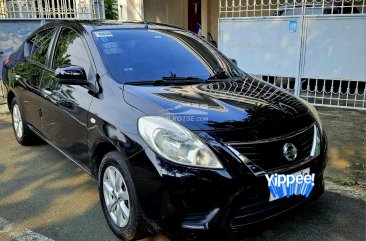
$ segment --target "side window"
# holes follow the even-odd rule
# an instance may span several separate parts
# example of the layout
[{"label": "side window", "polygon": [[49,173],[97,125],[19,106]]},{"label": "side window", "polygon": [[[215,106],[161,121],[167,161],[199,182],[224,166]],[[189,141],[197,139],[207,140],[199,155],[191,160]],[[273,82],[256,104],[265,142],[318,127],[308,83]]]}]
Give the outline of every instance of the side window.
[{"label": "side window", "polygon": [[28,43],[30,47],[30,58],[35,61],[39,63],[44,64],[46,63],[47,52],[50,45],[51,41],[54,31],[53,27],[52,29],[48,29],[43,31],[39,33],[31,39]]},{"label": "side window", "polygon": [[91,62],[88,56],[87,51],[84,45],[80,36],[74,31],[65,27],[61,32],[58,40],[56,46],[55,53],[52,65],[52,68],[55,69],[62,66],[69,66],[73,65],[83,67],[89,79],[92,73],[90,72],[92,71]]}]

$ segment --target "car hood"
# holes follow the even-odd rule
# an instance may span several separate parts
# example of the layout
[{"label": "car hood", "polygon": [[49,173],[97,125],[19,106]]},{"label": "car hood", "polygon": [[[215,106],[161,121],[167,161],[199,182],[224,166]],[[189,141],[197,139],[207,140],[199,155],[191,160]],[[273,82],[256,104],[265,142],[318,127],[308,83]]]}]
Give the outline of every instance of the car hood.
[{"label": "car hood", "polygon": [[288,132],[310,124],[314,121],[309,114],[308,108],[297,98],[266,82],[249,77],[232,81],[224,80],[219,82],[179,86],[137,86],[125,84],[124,89],[124,98],[127,103],[148,115],[163,116],[179,123],[192,131],[213,131],[220,134],[221,137],[227,135],[226,139],[230,139],[233,130],[244,129],[252,131],[251,138],[259,138],[259,132],[262,138],[266,137],[266,132],[283,134],[283,128]]}]

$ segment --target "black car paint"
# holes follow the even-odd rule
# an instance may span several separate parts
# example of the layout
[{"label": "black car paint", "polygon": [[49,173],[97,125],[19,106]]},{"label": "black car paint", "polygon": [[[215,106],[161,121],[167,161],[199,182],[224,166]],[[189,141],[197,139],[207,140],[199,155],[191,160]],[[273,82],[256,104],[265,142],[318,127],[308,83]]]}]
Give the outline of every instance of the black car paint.
[{"label": "black car paint", "polygon": [[[109,75],[91,33],[96,29],[144,28],[145,24],[125,24],[105,22],[73,22],[61,21],[48,24],[40,29],[52,27],[57,28],[48,53],[46,65],[42,66],[30,60],[22,60],[12,72],[12,76],[17,79],[9,89],[9,102],[15,96],[20,102],[20,107],[32,129],[97,179],[99,162],[102,154],[114,149],[119,150],[130,164],[132,174],[146,219],[154,228],[180,229],[183,221],[187,215],[199,212],[209,213],[213,210],[219,209],[218,214],[201,230],[216,228],[230,229],[230,222],[235,212],[240,206],[268,202],[269,193],[265,177],[261,175],[256,175],[251,168],[257,168],[244,163],[228,149],[226,143],[259,140],[287,134],[316,123],[316,119],[300,100],[276,87],[248,76],[220,82],[183,86],[137,86],[126,84],[119,84]],[[209,119],[196,122],[177,120],[182,125],[193,131],[212,148],[219,158],[225,169],[215,170],[183,166],[163,159],[154,153],[146,144],[138,134],[137,119],[146,115],[167,115],[174,118],[189,110],[202,111]],[[53,80],[54,70],[50,68],[56,43],[55,39],[62,25],[79,33],[91,59],[95,75],[90,81],[90,86],[59,85],[55,84],[57,91],[48,91],[43,84],[45,79]],[[321,130],[322,151],[320,156],[282,171],[289,174],[309,166],[320,182],[313,194],[314,198],[323,192],[322,176],[326,162],[326,134]],[[149,28],[175,29],[170,26],[150,24]],[[252,222],[262,221],[281,212],[275,212]],[[42,79],[40,85],[35,85],[33,80]],[[292,205],[285,209],[289,209],[297,205]]]}]

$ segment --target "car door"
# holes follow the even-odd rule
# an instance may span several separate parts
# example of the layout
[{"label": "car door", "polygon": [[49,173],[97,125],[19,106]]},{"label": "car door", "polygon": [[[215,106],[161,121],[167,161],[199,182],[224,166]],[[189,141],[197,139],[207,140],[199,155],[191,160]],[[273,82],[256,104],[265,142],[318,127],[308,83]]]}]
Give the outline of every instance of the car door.
[{"label": "car door", "polygon": [[41,130],[41,115],[39,103],[39,97],[41,93],[39,88],[42,74],[47,64],[47,58],[49,51],[51,41],[55,33],[55,28],[49,28],[41,31],[29,39],[22,47],[25,48],[24,53],[27,57],[22,59],[16,66],[14,70],[13,80],[21,93],[18,96],[22,110],[28,123],[37,129]]},{"label": "car door", "polygon": [[54,45],[52,61],[49,69],[44,72],[40,87],[42,94],[40,101],[40,105],[42,112],[42,132],[53,144],[79,164],[85,169],[88,169],[88,157],[87,126],[88,110],[93,97],[90,87],[76,85],[60,84],[55,82],[54,75],[56,68],[75,65],[82,67],[86,72],[90,86],[95,86],[95,70],[92,63],[89,52],[81,36],[73,30],[68,28],[61,28],[57,40]]}]

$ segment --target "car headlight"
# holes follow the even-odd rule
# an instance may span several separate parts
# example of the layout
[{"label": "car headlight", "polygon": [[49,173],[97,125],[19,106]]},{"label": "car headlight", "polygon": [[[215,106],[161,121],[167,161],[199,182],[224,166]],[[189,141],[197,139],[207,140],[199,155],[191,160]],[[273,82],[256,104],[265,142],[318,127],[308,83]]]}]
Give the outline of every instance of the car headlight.
[{"label": "car headlight", "polygon": [[310,156],[315,157],[319,156],[319,155],[321,151],[321,146],[320,133],[316,125],[314,125],[313,143],[312,146],[310,154]]},{"label": "car headlight", "polygon": [[217,169],[222,169],[223,167],[209,147],[196,137],[195,134],[184,127],[173,121],[162,117],[154,116],[145,116],[138,119],[138,129],[139,133],[153,151],[170,161],[185,165]]}]

